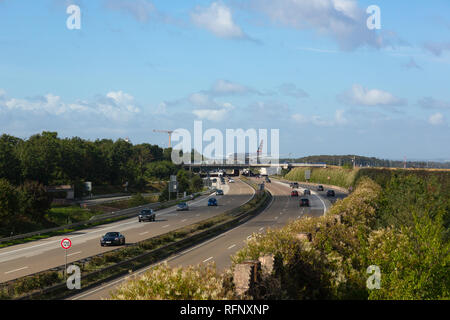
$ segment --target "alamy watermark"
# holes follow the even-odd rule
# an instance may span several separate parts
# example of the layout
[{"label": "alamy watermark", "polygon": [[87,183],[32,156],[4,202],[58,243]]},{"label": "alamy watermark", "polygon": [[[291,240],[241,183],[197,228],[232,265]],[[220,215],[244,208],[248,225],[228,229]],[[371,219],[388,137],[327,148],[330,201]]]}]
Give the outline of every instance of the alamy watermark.
[{"label": "alamy watermark", "polygon": [[372,5],[367,8],[366,13],[370,15],[367,20],[367,28],[370,30],[376,30],[374,29],[380,30],[381,28],[381,10],[379,6],[376,5]]},{"label": "alamy watermark", "polygon": [[[193,138],[189,130],[181,128],[174,130],[172,137],[172,142],[179,142],[173,148],[171,156],[173,163],[178,164],[244,164],[279,164],[279,129],[270,129],[270,154],[263,152],[263,144],[268,150],[268,129],[248,129],[244,131],[243,129],[226,129],[225,136],[219,129],[211,128],[203,132],[203,121],[194,121],[194,127]],[[192,150],[195,150],[193,160],[191,154]]]},{"label": "alamy watermark", "polygon": [[369,290],[380,289],[381,287],[381,272],[380,267],[375,265],[372,265],[367,268],[366,273],[370,275],[366,281],[366,285]]},{"label": "alamy watermark", "polygon": [[66,24],[67,28],[70,30],[80,30],[81,28],[81,10],[79,6],[75,5],[69,5],[67,8],[66,13],[70,15],[67,19]]},{"label": "alamy watermark", "polygon": [[70,291],[75,289],[80,290],[81,288],[81,272],[80,267],[79,267],[75,265],[71,265],[67,268],[66,272],[69,276],[70,273],[70,275],[67,279],[66,283],[67,287]]}]

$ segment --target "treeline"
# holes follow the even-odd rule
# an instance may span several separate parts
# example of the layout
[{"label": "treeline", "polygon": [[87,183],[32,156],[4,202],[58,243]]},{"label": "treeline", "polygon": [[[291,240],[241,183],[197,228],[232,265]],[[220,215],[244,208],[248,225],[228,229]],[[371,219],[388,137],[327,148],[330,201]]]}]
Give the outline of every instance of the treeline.
[{"label": "treeline", "polygon": [[143,186],[148,179],[167,179],[172,174],[176,173],[178,168],[170,161],[171,149],[163,149],[158,146],[145,143],[134,145],[122,139],[115,141],[108,139],[89,141],[77,137],[60,139],[56,132],[44,132],[40,134],[36,134],[25,140],[5,134],[0,137],[0,179],[4,178],[14,185],[21,185],[26,181],[35,181],[45,185],[74,184],[81,181],[91,181],[95,184],[121,185],[127,182],[135,187]]},{"label": "treeline", "polygon": [[[93,183],[94,193],[96,186],[121,186],[128,182],[128,186],[138,190],[147,190],[146,186],[153,181],[168,181],[171,175],[177,175],[179,183],[178,191],[190,193],[200,191],[203,186],[202,179],[173,164],[171,160],[172,149],[163,149],[158,146],[146,143],[135,145],[122,139],[114,141],[109,139],[90,141],[76,137],[70,138],[59,138],[57,132],[44,132],[32,136],[28,139],[22,139],[9,135],[4,134],[0,136],[0,236],[26,232],[54,226],[47,218],[54,194],[47,193],[47,186],[71,184],[75,186],[75,196],[79,197],[85,194],[84,182],[89,181]],[[168,191],[167,187],[161,196],[161,200],[168,198]]]},{"label": "treeline", "polygon": [[[323,163],[329,165],[341,166],[349,168],[353,167],[353,163],[360,167],[369,167],[404,168],[404,161],[380,159],[373,157],[368,157],[353,155],[316,155],[314,156],[303,157],[294,160],[294,162],[307,163]],[[418,161],[407,161],[406,168],[445,168],[450,169],[450,163]],[[293,159],[282,159],[282,161],[290,161]]]}]

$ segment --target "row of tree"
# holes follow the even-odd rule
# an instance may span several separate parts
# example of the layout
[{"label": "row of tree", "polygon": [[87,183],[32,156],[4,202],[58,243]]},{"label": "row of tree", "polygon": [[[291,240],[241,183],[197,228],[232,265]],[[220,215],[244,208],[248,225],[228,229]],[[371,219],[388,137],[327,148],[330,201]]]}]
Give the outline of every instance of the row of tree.
[{"label": "row of tree", "polygon": [[[380,159],[373,157],[368,157],[353,155],[318,155],[316,156],[311,156],[295,159],[294,162],[309,163],[324,163],[328,165],[333,165],[346,167],[350,168],[353,167],[353,163],[361,167],[369,167],[404,168],[404,161]],[[407,168],[450,168],[450,162],[416,161],[408,161],[406,164]],[[292,161],[292,159],[282,159],[282,161]]]},{"label": "row of tree", "polygon": [[171,174],[176,173],[177,169],[170,161],[171,149],[163,149],[156,145],[152,145],[147,143],[135,145],[121,139],[114,141],[107,139],[92,141],[88,141],[77,137],[61,139],[55,132],[45,132],[33,136],[25,140],[5,134],[0,137],[0,176],[15,185],[21,185],[27,180],[36,181],[45,185],[72,184],[78,181],[91,181],[95,184],[119,185],[127,182],[131,185],[142,186],[148,178],[165,179]]}]

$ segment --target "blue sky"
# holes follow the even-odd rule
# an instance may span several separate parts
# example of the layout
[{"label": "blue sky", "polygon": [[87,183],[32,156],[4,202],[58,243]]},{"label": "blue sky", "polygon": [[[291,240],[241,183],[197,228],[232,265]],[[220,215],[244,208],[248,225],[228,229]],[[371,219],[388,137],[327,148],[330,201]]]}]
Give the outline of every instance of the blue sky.
[{"label": "blue sky", "polygon": [[[280,129],[280,152],[282,157],[318,154],[355,154],[393,159],[450,159],[450,2],[446,0],[421,1],[293,0],[200,1],[120,0],[38,0],[0,0],[0,132],[25,138],[45,130],[58,131],[61,137],[79,136],[88,139],[129,137],[133,143],[149,142],[167,146],[167,136],[153,133],[153,129],[193,128],[193,120],[203,120],[203,128],[234,129]],[[81,8],[81,30],[68,30],[66,9],[72,3]],[[377,4],[381,10],[381,30],[368,30],[366,7]]]}]

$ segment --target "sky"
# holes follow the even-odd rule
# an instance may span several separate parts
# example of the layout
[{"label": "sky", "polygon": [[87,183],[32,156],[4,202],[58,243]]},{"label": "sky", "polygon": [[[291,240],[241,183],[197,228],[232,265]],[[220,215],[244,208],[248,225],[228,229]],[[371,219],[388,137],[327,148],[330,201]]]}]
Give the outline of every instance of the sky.
[{"label": "sky", "polygon": [[[353,154],[390,159],[450,160],[450,2],[446,0],[421,1],[363,0],[226,0],[219,1],[153,0],[0,0],[0,132],[24,138],[43,131],[57,131],[60,137],[79,137],[90,140],[128,138],[135,144],[145,142],[168,147],[168,136],[152,130],[193,129],[195,120],[203,120],[203,129],[216,128],[225,133],[225,129],[280,129],[280,156],[286,158],[324,154]],[[367,8],[374,4],[380,8],[380,29],[369,29]],[[67,10],[71,4],[80,8],[80,29],[67,27],[75,21]],[[266,141],[263,146],[268,149],[271,141]]]}]

